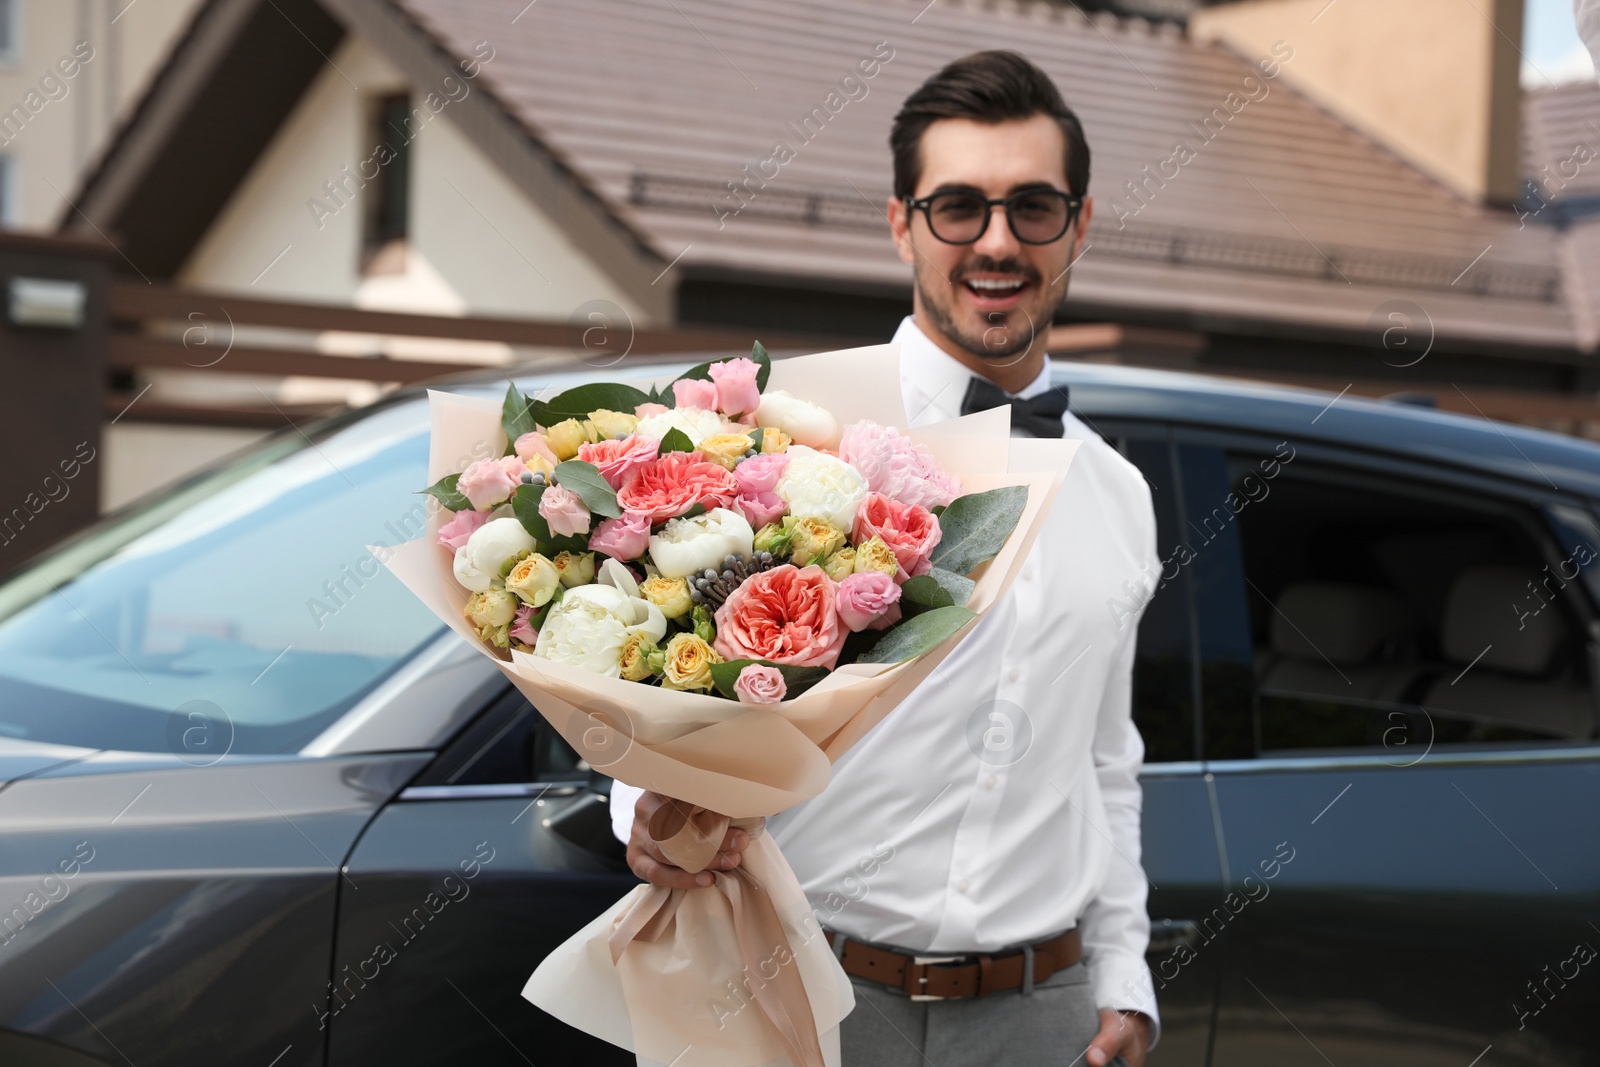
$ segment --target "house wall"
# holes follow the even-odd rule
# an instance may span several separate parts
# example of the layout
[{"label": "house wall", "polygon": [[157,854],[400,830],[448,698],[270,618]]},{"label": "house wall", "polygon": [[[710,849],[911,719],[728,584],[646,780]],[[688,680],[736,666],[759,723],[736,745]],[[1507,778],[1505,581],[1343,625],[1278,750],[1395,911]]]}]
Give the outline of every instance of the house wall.
[{"label": "house wall", "polygon": [[[443,108],[422,123],[410,145],[412,172],[410,239],[404,271],[398,274],[363,273],[360,265],[362,221],[359,197],[340,196],[329,183],[345,182],[374,151],[368,131],[368,110],[374,97],[405,88],[402,75],[360,39],[349,39],[331,59],[180,273],[182,285],[268,297],[420,312],[566,319],[578,306],[595,299],[611,300],[644,326],[644,314],[452,124],[447,90],[436,87]],[[479,91],[471,79],[462,79],[448,94]]]},{"label": "house wall", "polygon": [[1470,200],[1509,203],[1515,196],[1520,147],[1518,63],[1524,0],[1296,0],[1249,0],[1194,12],[1188,25],[1196,42],[1222,42],[1247,57],[1270,56],[1275,42],[1284,41],[1294,49],[1293,63],[1283,67],[1284,78],[1320,104]]},{"label": "house wall", "polygon": [[14,184],[0,207],[0,225],[33,230],[54,229],[83,171],[102,149],[118,118],[133,104],[202,0],[72,0],[12,0],[17,11],[15,48],[0,55],[0,162]]}]

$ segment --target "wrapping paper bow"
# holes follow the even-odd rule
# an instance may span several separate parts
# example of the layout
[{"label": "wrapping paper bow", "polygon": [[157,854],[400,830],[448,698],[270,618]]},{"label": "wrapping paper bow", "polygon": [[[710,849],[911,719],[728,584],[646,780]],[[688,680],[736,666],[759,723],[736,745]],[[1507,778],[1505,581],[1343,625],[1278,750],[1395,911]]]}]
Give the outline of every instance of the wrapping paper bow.
[{"label": "wrapping paper bow", "polygon": [[[701,889],[687,890],[651,885],[628,911],[619,916],[608,943],[613,963],[617,963],[633,940],[654,941],[669,933],[679,904],[688,892],[720,892],[726,897],[733,916],[739,954],[747,973],[753,972],[761,979],[754,986],[756,1003],[795,1067],[824,1067],[825,1061],[818,1037],[813,1011],[779,915],[765,886],[742,866],[730,872],[714,872],[715,884]],[[669,798],[656,809],[646,827],[651,839],[672,863],[694,874],[706,869],[716,858],[729,827],[743,829],[753,841],[764,833],[764,818],[732,819],[728,816]],[[776,961],[776,972],[768,976],[767,967]]]}]

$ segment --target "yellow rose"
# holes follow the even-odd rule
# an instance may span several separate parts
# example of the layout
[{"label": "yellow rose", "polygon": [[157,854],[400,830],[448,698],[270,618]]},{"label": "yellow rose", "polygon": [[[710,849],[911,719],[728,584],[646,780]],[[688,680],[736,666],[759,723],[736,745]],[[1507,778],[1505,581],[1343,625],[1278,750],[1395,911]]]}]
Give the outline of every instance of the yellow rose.
[{"label": "yellow rose", "polygon": [[792,442],[791,438],[782,431],[774,427],[764,427],[761,451],[763,453],[780,453],[785,451]]},{"label": "yellow rose", "polygon": [[657,607],[667,619],[676,619],[688,614],[693,610],[693,602],[690,596],[687,580],[683,577],[669,578],[659,575],[651,575],[640,585],[641,593],[646,600]]},{"label": "yellow rose", "polygon": [[568,419],[548,428],[545,432],[546,441],[560,462],[573,458],[581,445],[591,440],[582,423],[575,419]]},{"label": "yellow rose", "polygon": [[795,523],[791,535],[791,560],[796,566],[803,567],[813,562],[821,562],[845,544],[845,535],[838,527],[828,520],[816,517],[806,517]]},{"label": "yellow rose", "polygon": [[623,413],[605,409],[600,409],[590,413],[589,421],[601,439],[611,439],[620,438],[634,432],[638,422],[637,417],[630,413]]},{"label": "yellow rose", "polygon": [[547,459],[541,455],[535,455],[524,461],[526,468],[532,473],[543,473],[546,477],[547,483],[553,479],[554,465]]},{"label": "yellow rose", "polygon": [[537,609],[549,601],[560,584],[560,575],[552,561],[538,553],[533,553],[516,564],[506,578],[506,589]]},{"label": "yellow rose", "polygon": [[492,588],[471,596],[464,610],[467,620],[478,626],[496,627],[508,624],[512,621],[519,605],[517,599],[502,589]]},{"label": "yellow rose", "polygon": [[755,441],[747,434],[742,432],[717,434],[705,437],[698,445],[698,449],[711,461],[719,464],[731,471],[742,456],[753,447]]},{"label": "yellow rose", "polygon": [[680,690],[694,689],[709,690],[713,685],[710,669],[712,664],[724,662],[722,657],[702,638],[692,633],[682,632],[672,637],[665,650],[666,656],[663,674],[662,688]]},{"label": "yellow rose", "polygon": [[898,573],[899,565],[895,555],[879,535],[875,535],[867,541],[855,547],[854,566],[855,572],[878,570],[892,577]]},{"label": "yellow rose", "polygon": [[620,657],[621,677],[626,680],[640,682],[649,678],[656,672],[652,667],[652,657],[659,659],[657,646],[644,635],[635,631],[629,635],[625,641]]},{"label": "yellow rose", "polygon": [[825,559],[821,564],[823,570],[832,579],[837,582],[855,572],[855,550],[847,546],[836,551]]},{"label": "yellow rose", "polygon": [[595,559],[593,553],[574,553],[562,550],[552,561],[560,579],[561,584],[569,588],[592,583],[595,575]]}]

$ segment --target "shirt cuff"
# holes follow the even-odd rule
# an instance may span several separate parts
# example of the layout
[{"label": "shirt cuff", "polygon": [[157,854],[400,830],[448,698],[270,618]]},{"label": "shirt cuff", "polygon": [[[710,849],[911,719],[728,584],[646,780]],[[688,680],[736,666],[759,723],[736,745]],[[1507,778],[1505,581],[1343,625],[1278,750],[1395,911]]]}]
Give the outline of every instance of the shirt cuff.
[{"label": "shirt cuff", "polygon": [[1146,1015],[1151,1023],[1149,1048],[1153,1049],[1159,1042],[1161,1026],[1154,988],[1153,977],[1142,957],[1121,954],[1109,955],[1102,950],[1091,963],[1091,977],[1097,1008],[1121,1011],[1134,1011]]}]

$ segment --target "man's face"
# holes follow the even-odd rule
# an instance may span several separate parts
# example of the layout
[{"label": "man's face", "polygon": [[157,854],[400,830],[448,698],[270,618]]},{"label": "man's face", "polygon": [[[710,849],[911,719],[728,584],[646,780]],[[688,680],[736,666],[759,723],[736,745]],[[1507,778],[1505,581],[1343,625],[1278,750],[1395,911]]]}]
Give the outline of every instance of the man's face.
[{"label": "man's face", "polygon": [[[994,206],[987,227],[976,242],[959,246],[934,238],[923,210],[908,213],[902,201],[890,201],[890,217],[900,258],[913,266],[918,305],[933,326],[962,349],[992,363],[1004,364],[1023,359],[1036,337],[1044,335],[1069,283],[1068,269],[1093,206],[1086,201],[1076,221],[1059,240],[1043,245],[1021,243],[1009,228],[1003,207]],[[1055,119],[1043,114],[1024,119],[988,124],[966,119],[943,119],[930,124],[921,141],[922,173],[913,198],[922,199],[942,190],[963,190],[998,200],[1021,190],[1049,188],[1068,193],[1065,171],[1065,137]]]}]

